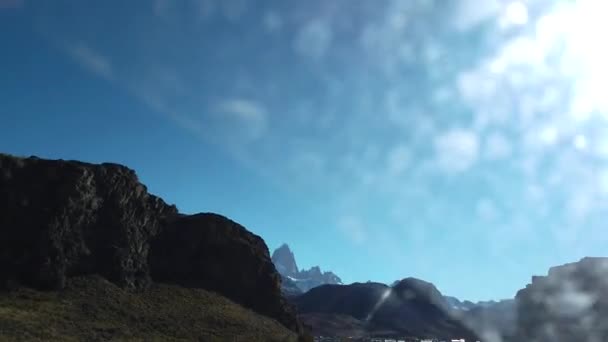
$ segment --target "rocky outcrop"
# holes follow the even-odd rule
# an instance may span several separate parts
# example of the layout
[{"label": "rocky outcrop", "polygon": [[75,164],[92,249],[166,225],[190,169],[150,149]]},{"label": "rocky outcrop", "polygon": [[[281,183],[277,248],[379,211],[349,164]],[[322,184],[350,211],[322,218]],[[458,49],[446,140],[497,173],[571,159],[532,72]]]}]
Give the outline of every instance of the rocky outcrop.
[{"label": "rocky outcrop", "polygon": [[516,300],[518,309],[516,341],[531,340],[539,342],[550,341],[608,341],[608,296],[608,258],[585,258],[578,262],[551,268],[546,276],[534,276],[531,283],[517,293]]},{"label": "rocky outcrop", "polygon": [[295,284],[301,293],[305,292],[315,287],[326,284],[342,284],[341,280],[338,276],[331,272],[322,272],[319,266],[315,266],[307,270],[299,270],[296,263],[295,256],[287,244],[283,244],[279,248],[275,250],[272,256],[272,260],[276,268],[286,281],[284,281],[282,286],[284,294],[293,294],[294,292],[291,286]]},{"label": "rocky outcrop", "polygon": [[156,237],[152,243],[150,260],[153,279],[176,284],[187,287],[202,288],[218,292],[249,308],[278,320],[290,329],[297,331],[301,330],[295,314],[295,309],[282,298],[280,286],[281,280],[272,263],[266,245],[260,237],[249,232],[239,224],[219,215],[213,214],[198,214],[189,216],[182,216],[174,220],[169,227]]},{"label": "rocky outcrop", "polygon": [[124,288],[139,290],[147,288],[153,280],[212,290],[246,307],[275,319],[294,331],[302,331],[291,306],[286,303],[280,292],[280,277],[272,263],[264,240],[224,217],[212,214],[180,215],[175,207],[150,194],[131,169],[117,164],[91,164],[74,161],[45,160],[34,157],[21,158],[0,154],[0,285],[5,288],[19,284],[47,290],[63,289],[69,277],[92,274],[98,274]]}]

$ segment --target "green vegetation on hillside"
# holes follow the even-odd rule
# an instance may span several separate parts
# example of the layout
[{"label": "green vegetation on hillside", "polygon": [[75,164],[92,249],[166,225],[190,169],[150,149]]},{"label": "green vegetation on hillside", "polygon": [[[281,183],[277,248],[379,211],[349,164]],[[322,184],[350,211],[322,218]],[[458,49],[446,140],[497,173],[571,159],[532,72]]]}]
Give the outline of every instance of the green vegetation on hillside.
[{"label": "green vegetation on hillside", "polygon": [[124,290],[100,277],[93,276],[74,278],[70,280],[66,289],[59,292],[45,292],[24,288],[0,293],[0,341],[146,341],[298,341],[296,334],[270,318],[254,313],[217,294],[199,289],[189,289],[168,285],[156,285],[143,293],[135,293]]}]

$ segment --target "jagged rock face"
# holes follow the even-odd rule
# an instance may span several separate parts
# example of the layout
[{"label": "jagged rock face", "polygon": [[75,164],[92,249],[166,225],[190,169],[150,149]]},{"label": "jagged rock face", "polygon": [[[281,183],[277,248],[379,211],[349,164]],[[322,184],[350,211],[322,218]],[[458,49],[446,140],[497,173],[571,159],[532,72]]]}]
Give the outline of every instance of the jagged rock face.
[{"label": "jagged rock face", "polygon": [[113,164],[96,165],[73,161],[21,158],[0,154],[0,288],[21,284],[41,289],[55,290],[64,288],[68,277],[91,274],[98,274],[118,285],[131,289],[144,289],[154,280],[213,290],[257,312],[276,319],[290,329],[300,332],[301,326],[292,307],[283,298],[280,291],[280,278],[271,261],[264,241],[241,226],[219,215],[203,214],[190,216],[180,215],[175,207],[148,193],[146,187],[140,183],[134,171],[124,166]]},{"label": "jagged rock face", "polygon": [[299,275],[297,276],[304,278],[321,278],[323,275],[321,271],[319,266],[314,266],[310,268],[312,269],[307,270],[303,270],[297,274]]},{"label": "jagged rock face", "polygon": [[260,237],[250,233],[242,226],[222,216],[214,214],[198,214],[178,218],[153,241],[150,261],[153,279],[165,282],[169,282],[188,287],[203,288],[221,293],[241,304],[265,315],[276,318],[287,327],[296,331],[302,331],[295,316],[295,309],[281,296],[280,277],[271,261],[266,245]]},{"label": "jagged rock face", "polygon": [[302,270],[298,273],[297,277],[304,279],[310,279],[319,283],[317,286],[324,284],[341,284],[342,282],[340,278],[332,272],[328,271],[322,273],[319,266],[315,266],[308,270]]},{"label": "jagged rock face", "polygon": [[551,268],[547,276],[533,277],[532,282],[523,289],[518,292],[516,298],[518,310],[516,339],[521,340],[530,340],[538,342],[551,341],[608,341],[608,296],[608,258],[585,258],[579,262]]},{"label": "jagged rock face", "polygon": [[284,244],[274,251],[272,255],[272,260],[275,265],[277,269],[282,275],[287,276],[296,277],[299,271],[296,262],[294,255],[287,244]]},{"label": "jagged rock face", "polygon": [[295,277],[295,282],[302,292],[306,292],[313,288],[323,285],[328,284],[342,284],[341,280],[338,276],[331,272],[321,272],[320,267],[315,266],[308,270],[303,270],[298,273]]},{"label": "jagged rock face", "polygon": [[42,289],[61,289],[69,275],[97,273],[122,286],[129,288],[145,288],[150,282],[147,262],[150,238],[159,232],[167,218],[177,213],[176,207],[165,204],[161,199],[147,193],[146,187],[139,182],[134,171],[123,166],[112,164],[95,165],[72,161],[54,161],[31,158],[24,159],[0,154],[0,260],[0,280],[5,284],[16,281]]}]

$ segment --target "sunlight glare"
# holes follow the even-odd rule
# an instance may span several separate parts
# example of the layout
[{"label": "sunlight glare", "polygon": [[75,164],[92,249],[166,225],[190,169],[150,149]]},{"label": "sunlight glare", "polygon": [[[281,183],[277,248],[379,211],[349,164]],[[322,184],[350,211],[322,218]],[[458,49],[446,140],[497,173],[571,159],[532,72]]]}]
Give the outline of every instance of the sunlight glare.
[{"label": "sunlight glare", "polygon": [[377,303],[374,306],[374,307],[371,311],[366,318],[366,321],[372,320],[371,319],[377,311],[384,303],[389,297],[392,291],[392,288],[388,287],[385,291],[381,296]]},{"label": "sunlight glare", "polygon": [[585,150],[587,147],[587,140],[585,136],[581,134],[578,134],[574,139],[573,144],[576,149],[581,150]]},{"label": "sunlight glare", "polygon": [[574,79],[574,90],[571,114],[576,121],[585,121],[595,113],[608,114],[608,96],[605,97],[604,84],[608,78],[608,46],[602,43],[608,30],[608,23],[604,18],[608,8],[608,2],[589,0],[581,0],[571,3],[558,5],[553,11],[539,19],[536,24],[536,38],[538,43],[544,50],[557,49],[561,53],[559,65],[560,71],[566,76]]},{"label": "sunlight glare", "polygon": [[528,21],[528,10],[525,4],[520,1],[513,1],[507,6],[505,15],[508,24],[515,26],[525,25]]}]

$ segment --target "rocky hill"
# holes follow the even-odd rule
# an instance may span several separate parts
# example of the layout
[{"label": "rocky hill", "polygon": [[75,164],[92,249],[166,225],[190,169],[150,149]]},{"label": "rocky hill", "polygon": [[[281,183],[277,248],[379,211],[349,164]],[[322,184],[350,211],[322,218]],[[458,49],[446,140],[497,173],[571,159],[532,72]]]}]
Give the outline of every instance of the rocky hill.
[{"label": "rocky hill", "polygon": [[294,299],[303,320],[307,324],[312,326],[314,332],[333,330],[336,335],[351,330],[355,331],[359,334],[381,334],[385,336],[404,336],[446,339],[457,338],[464,338],[468,340],[477,340],[477,335],[451,315],[440,292],[431,284],[414,278],[407,278],[390,287],[379,283],[357,283],[349,285],[325,285],[312,289],[308,292]]},{"label": "rocky hill", "polygon": [[121,165],[107,163],[98,165],[72,161],[39,159],[35,157],[23,158],[0,154],[0,287],[6,291],[24,288],[46,291],[64,291],[74,277],[97,275],[129,293],[144,293],[160,282],[186,288],[213,291],[255,313],[275,320],[294,333],[301,333],[302,329],[294,309],[281,294],[281,278],[275,269],[264,241],[238,224],[220,215],[213,214],[181,215],[175,207],[148,193],[146,187],[140,183],[134,171]]}]

